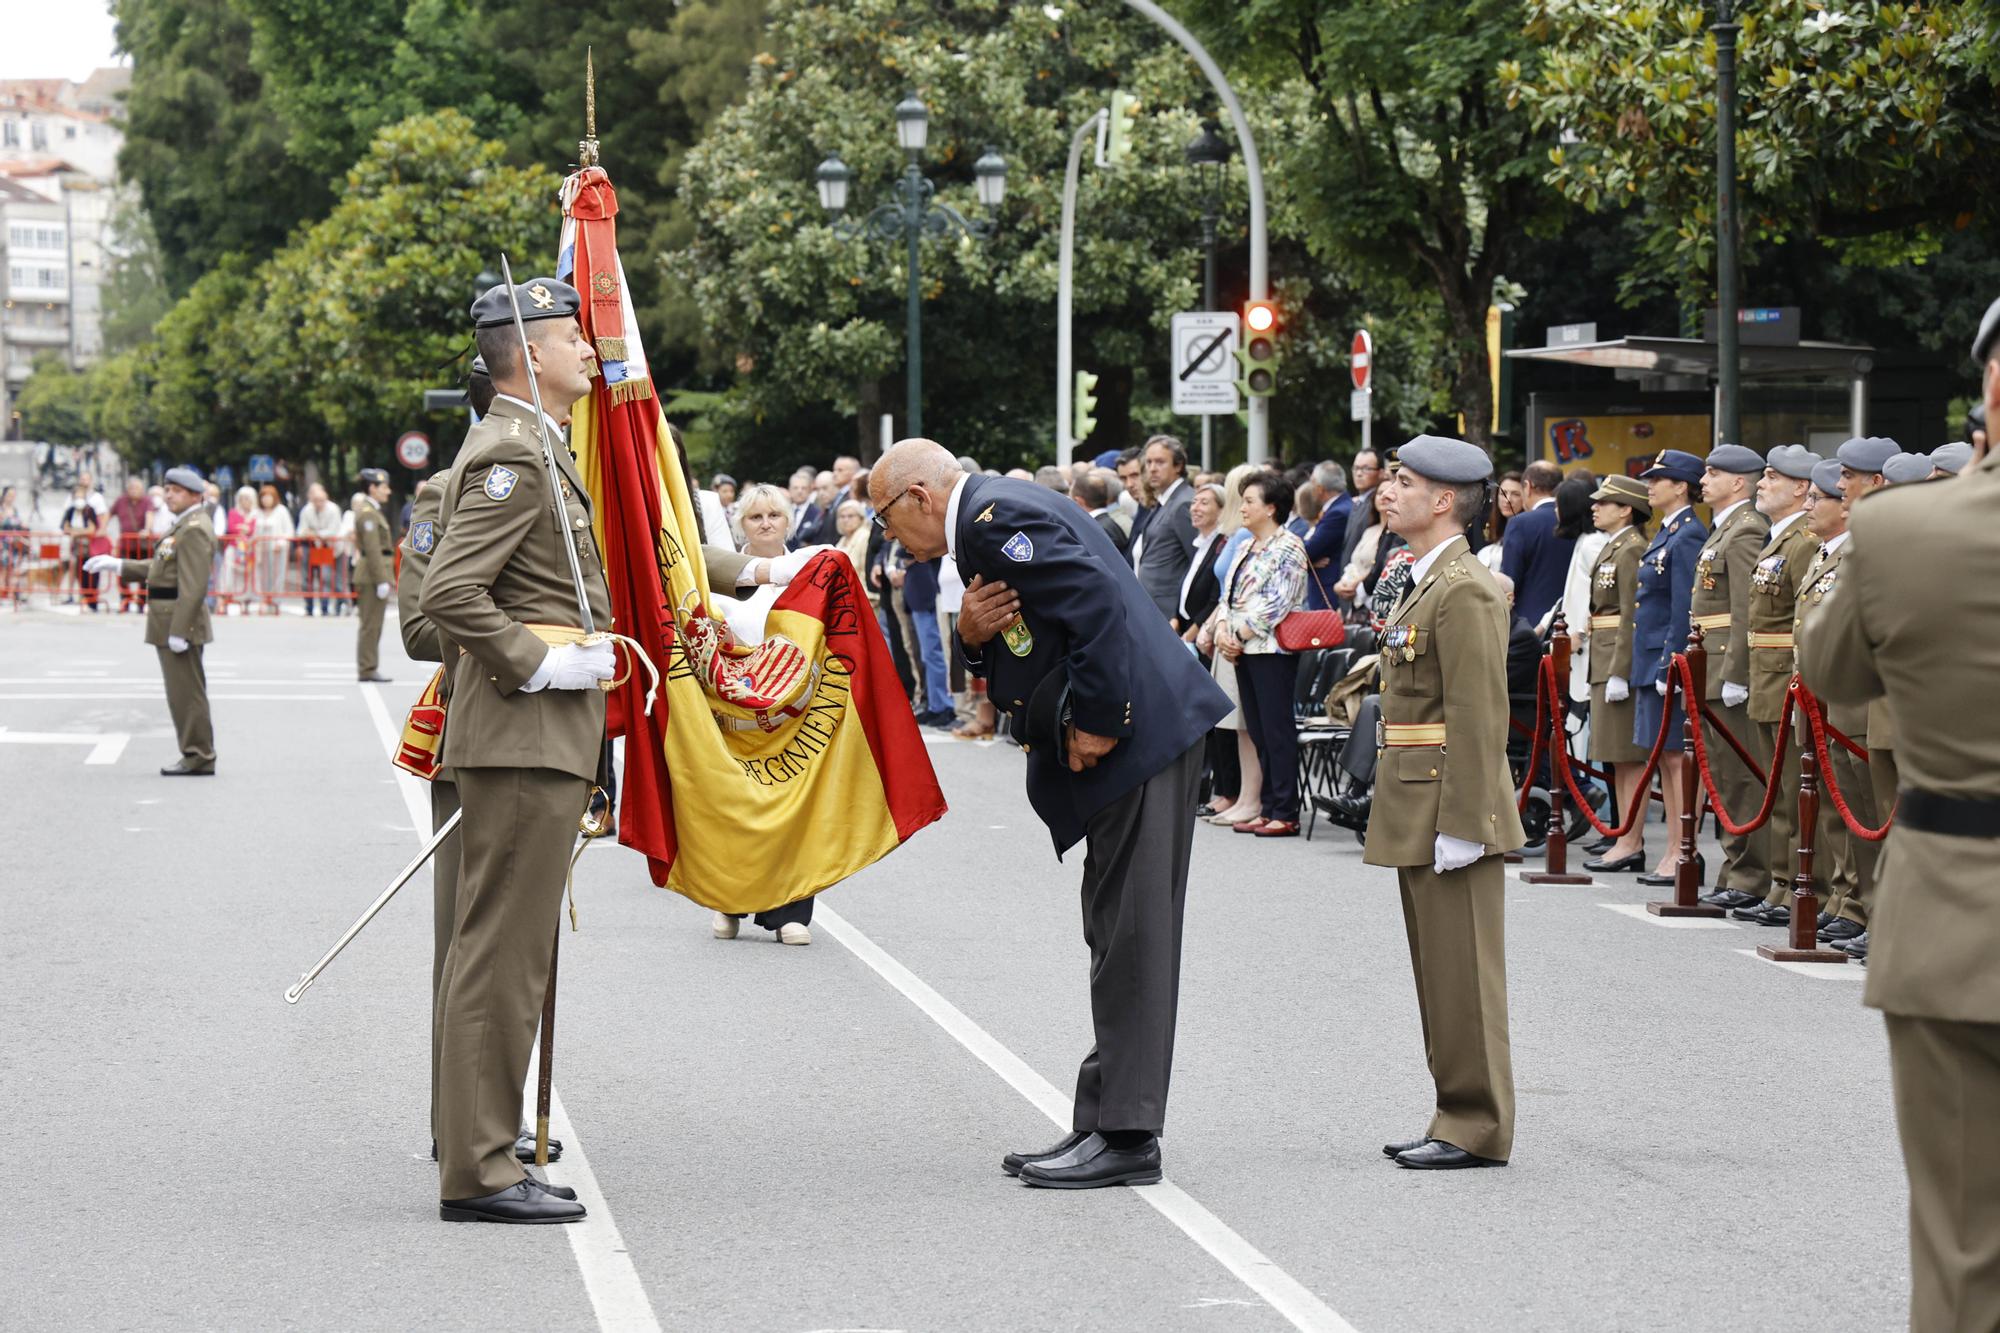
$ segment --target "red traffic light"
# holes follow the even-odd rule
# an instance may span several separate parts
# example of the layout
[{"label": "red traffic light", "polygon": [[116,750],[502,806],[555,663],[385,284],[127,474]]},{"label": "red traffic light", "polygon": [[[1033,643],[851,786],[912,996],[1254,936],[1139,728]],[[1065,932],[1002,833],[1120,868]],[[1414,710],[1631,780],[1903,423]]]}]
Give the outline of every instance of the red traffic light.
[{"label": "red traffic light", "polygon": [[1277,321],[1277,314],[1275,304],[1268,301],[1252,301],[1245,306],[1244,321],[1247,328],[1254,332],[1266,332],[1274,329]]}]

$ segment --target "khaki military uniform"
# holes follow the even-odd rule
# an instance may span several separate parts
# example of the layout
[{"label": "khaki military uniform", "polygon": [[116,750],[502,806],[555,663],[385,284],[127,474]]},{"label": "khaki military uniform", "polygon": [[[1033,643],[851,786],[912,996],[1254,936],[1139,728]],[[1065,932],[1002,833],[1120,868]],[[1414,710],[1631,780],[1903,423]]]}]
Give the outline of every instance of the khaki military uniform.
[{"label": "khaki military uniform", "polygon": [[596,628],[610,628],[609,599],[591,527],[592,503],[565,449],[555,446],[561,493],[558,522],[533,412],[503,398],[470,432],[439,498],[441,528],[418,608],[433,624],[452,678],[442,760],[456,778],[463,809],[459,882],[451,937],[440,983],[437,1119],[441,1198],[475,1198],[510,1188],[524,1177],[513,1150],[521,1115],[522,1090],[545,989],[564,876],[604,739],[606,700],[599,689],[522,691],[549,651],[529,625],[576,627],[579,618],[567,547],[576,554]]},{"label": "khaki military uniform", "polygon": [[1612,677],[1625,675],[1630,668],[1635,620],[1638,569],[1648,542],[1642,526],[1631,526],[1612,536],[1600,553],[1592,575],[1590,595],[1588,677],[1591,688],[1590,730],[1587,757],[1597,762],[1643,763],[1648,753],[1634,742],[1633,704],[1629,695],[1621,701],[1607,700],[1605,686]]},{"label": "khaki military uniform", "polygon": [[[1820,803],[1815,842],[1818,877],[1825,887],[1822,911],[1867,926],[1872,898],[1874,848],[1853,837],[1827,789],[1828,774],[1820,773]],[[1873,792],[1866,766],[1829,735],[1827,749],[1832,779],[1858,820],[1875,826]],[[1815,555],[1801,579],[1794,619],[1794,637],[1808,612],[1833,594],[1853,540],[1851,536],[1834,551]],[[1822,709],[1825,722],[1866,748],[1866,707],[1825,702]],[[1795,720],[1802,754],[1813,742],[1801,717]]]},{"label": "khaki military uniform", "polygon": [[[1746,637],[1748,648],[1750,696],[1744,708],[1756,736],[1753,752],[1763,764],[1775,752],[1779,724],[1790,704],[1788,690],[1795,670],[1794,635],[1799,580],[1818,553],[1819,541],[1809,530],[1802,510],[1762,546],[1749,581]],[[1789,904],[1793,887],[1798,834],[1799,743],[1796,717],[1793,734],[1779,763],[1779,791],[1765,829],[1770,879],[1763,892],[1767,905]]]},{"label": "khaki military uniform", "polygon": [[[1754,572],[1769,534],[1769,522],[1747,499],[1734,507],[1709,535],[1698,559],[1690,606],[1691,624],[1702,629],[1707,656],[1705,699],[1731,735],[1748,742],[1753,735],[1746,702],[1731,706],[1721,702],[1725,682],[1748,687],[1750,672],[1748,605]],[[1705,741],[1719,794],[1732,819],[1741,821],[1756,813],[1764,790],[1728,743],[1711,727]],[[1770,868],[1766,831],[1759,829],[1745,835],[1719,834],[1724,859],[1717,883],[1720,888],[1761,895],[1768,887]]]},{"label": "khaki military uniform", "polygon": [[[215,533],[203,505],[196,503],[181,513],[149,561],[121,560],[118,582],[144,582],[148,591],[144,642],[157,648],[170,713],[185,769],[213,771],[215,755],[202,652],[213,636],[206,601],[216,545]],[[169,637],[179,637],[190,645],[184,652],[174,653],[168,645]]]},{"label": "khaki military uniform", "polygon": [[389,522],[373,502],[364,496],[354,503],[356,555],[355,577],[358,609],[357,660],[358,673],[362,678],[376,674],[379,667],[379,644],[387,600],[376,595],[377,586],[395,580],[394,546]]},{"label": "khaki military uniform", "polygon": [[1992,454],[1957,479],[1892,487],[1865,497],[1853,507],[1851,548],[1835,592],[1807,611],[1798,650],[1805,681],[1824,698],[1850,705],[1881,696],[1893,714],[1901,792],[1895,825],[1883,847],[1864,1001],[1886,1014],[1898,1123],[1909,1181],[1912,1266],[1911,1329],[1967,1332],[2000,1328],[2000,1101],[2000,875],[2000,710],[1991,706],[1992,685],[2000,678],[2000,586],[1978,573],[2000,565],[2000,454]]},{"label": "khaki military uniform", "polygon": [[[1512,1151],[1514,1107],[1505,977],[1503,853],[1525,843],[1506,755],[1508,707],[1505,670],[1509,617],[1505,595],[1460,536],[1441,547],[1421,582],[1406,593],[1380,638],[1383,676],[1377,786],[1363,857],[1366,863],[1397,868],[1428,1059],[1436,1090],[1436,1112],[1425,1134],[1481,1157],[1505,1161]],[[1470,866],[1440,874],[1434,870],[1435,839],[1439,833],[1483,846],[1487,854]]]}]

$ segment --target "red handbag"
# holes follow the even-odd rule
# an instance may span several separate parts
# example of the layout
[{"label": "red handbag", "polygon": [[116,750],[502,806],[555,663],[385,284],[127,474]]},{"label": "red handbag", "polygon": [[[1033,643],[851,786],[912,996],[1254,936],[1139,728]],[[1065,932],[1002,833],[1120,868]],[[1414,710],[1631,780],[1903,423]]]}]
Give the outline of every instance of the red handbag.
[{"label": "red handbag", "polygon": [[1309,571],[1324,600],[1329,604],[1328,609],[1292,611],[1276,625],[1274,636],[1280,649],[1289,652],[1301,652],[1337,647],[1345,641],[1345,622],[1343,616],[1333,605],[1334,598],[1328,597],[1316,570],[1309,567]]}]

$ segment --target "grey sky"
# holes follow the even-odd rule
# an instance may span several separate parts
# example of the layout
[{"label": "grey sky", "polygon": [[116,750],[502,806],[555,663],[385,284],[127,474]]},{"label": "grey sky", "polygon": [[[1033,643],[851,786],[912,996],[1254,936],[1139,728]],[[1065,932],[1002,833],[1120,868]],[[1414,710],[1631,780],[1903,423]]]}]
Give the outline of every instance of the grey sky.
[{"label": "grey sky", "polygon": [[80,81],[97,67],[126,62],[114,56],[114,25],[106,0],[0,0],[0,32],[6,35],[0,43],[0,78],[66,78]]}]

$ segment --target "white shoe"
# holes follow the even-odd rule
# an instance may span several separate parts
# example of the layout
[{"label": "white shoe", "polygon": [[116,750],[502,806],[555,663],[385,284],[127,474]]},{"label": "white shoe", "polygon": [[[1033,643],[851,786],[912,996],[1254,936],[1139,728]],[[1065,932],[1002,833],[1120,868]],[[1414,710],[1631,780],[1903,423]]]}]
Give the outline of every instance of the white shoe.
[{"label": "white shoe", "polygon": [[738,935],[740,923],[736,918],[718,911],[713,914],[711,927],[713,936],[721,940],[735,939]]},{"label": "white shoe", "polygon": [[787,945],[809,945],[812,941],[810,930],[806,925],[798,923],[786,923],[778,930],[778,942]]}]

